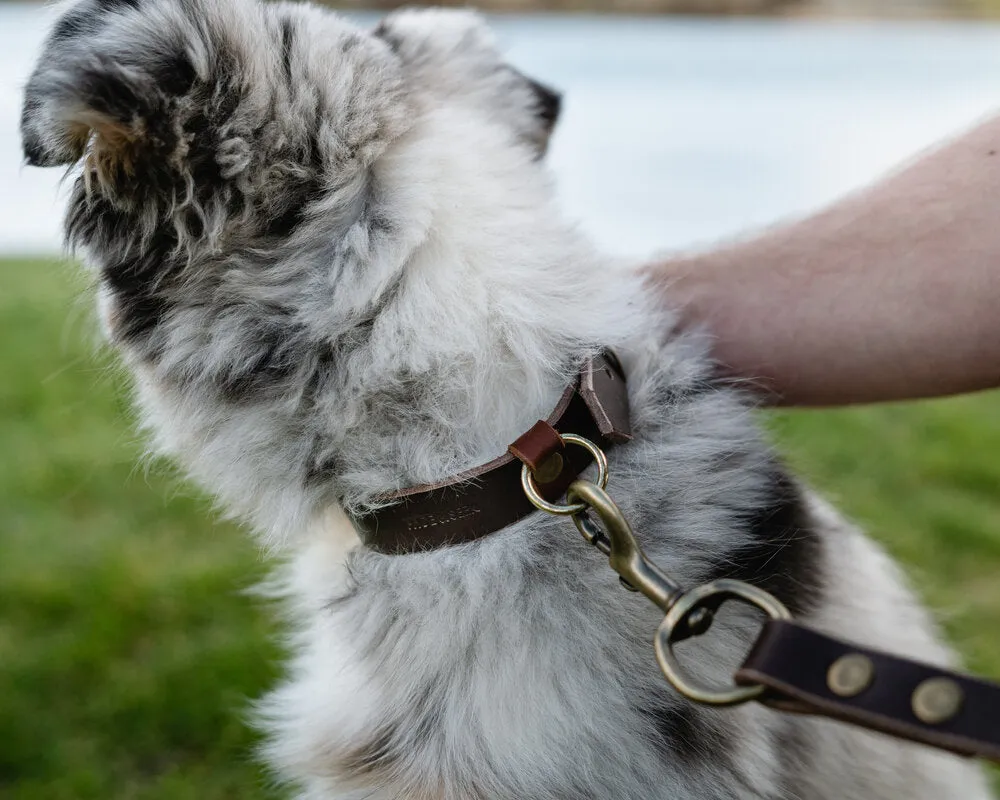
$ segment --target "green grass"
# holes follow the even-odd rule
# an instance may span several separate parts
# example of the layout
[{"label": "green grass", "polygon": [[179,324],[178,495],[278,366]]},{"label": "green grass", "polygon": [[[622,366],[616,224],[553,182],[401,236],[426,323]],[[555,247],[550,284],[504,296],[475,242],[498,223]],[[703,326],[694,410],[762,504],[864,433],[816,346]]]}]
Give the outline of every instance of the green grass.
[{"label": "green grass", "polygon": [[[143,470],[121,379],[95,353],[96,333],[72,268],[46,261],[0,261],[0,556],[0,795],[6,800],[219,800],[275,797],[263,772],[252,761],[255,738],[244,723],[249,700],[275,680],[280,657],[267,611],[242,592],[264,574],[259,554],[240,531],[213,521],[209,503],[160,467]],[[833,412],[800,412],[771,416],[776,434],[792,463],[882,541],[908,566],[919,590],[942,614],[946,627],[974,670],[1000,678],[1000,396],[995,394],[929,403]]]},{"label": "green grass", "polygon": [[248,702],[276,677],[278,655],[265,608],[241,593],[263,574],[261,559],[249,540],[233,527],[214,523],[209,504],[160,468],[143,472],[121,381],[94,356],[96,336],[70,267],[53,263],[0,261],[0,497],[0,796],[8,800],[272,798],[265,775],[251,763],[255,738],[244,723]]}]

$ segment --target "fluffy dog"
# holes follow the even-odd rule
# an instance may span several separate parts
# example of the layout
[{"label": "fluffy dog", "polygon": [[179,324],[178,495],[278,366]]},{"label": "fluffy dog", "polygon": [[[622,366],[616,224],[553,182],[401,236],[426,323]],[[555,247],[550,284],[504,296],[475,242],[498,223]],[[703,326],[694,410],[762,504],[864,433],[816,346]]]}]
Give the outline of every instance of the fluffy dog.
[{"label": "fluffy dog", "polygon": [[[979,770],[957,759],[831,723],[783,716],[753,705],[720,712],[694,707],[670,690],[656,667],[650,640],[660,615],[645,599],[623,592],[606,562],[563,521],[539,513],[477,542],[409,555],[384,555],[358,545],[342,512],[368,510],[384,492],[436,481],[491,459],[552,408],[584,358],[604,347],[616,348],[627,372],[635,439],[611,452],[611,488],[651,557],[688,586],[722,575],[748,580],[777,594],[801,619],[822,630],[947,665],[952,658],[885,555],[789,477],[756,432],[749,398],[715,374],[701,334],[678,330],[631,273],[600,254],[557,213],[542,156],[558,111],[558,96],[504,62],[479,18],[467,12],[403,11],[364,31],[318,7],[237,0],[84,0],[63,10],[26,89],[22,125],[24,152],[31,165],[70,165],[74,182],[64,229],[96,278],[103,327],[135,378],[136,397],[157,450],[170,455],[289,560],[280,586],[298,620],[289,680],[262,704],[269,759],[304,798],[603,800],[756,798],[981,800],[989,795]],[[735,612],[686,649],[702,680],[726,681],[758,623]]]}]

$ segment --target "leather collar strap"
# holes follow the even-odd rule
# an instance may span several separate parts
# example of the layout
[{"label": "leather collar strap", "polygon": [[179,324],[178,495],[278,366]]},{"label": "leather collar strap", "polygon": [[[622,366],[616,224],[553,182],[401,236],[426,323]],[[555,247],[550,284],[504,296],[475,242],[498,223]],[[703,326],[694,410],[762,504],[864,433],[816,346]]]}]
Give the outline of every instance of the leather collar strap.
[{"label": "leather collar strap", "polygon": [[[536,511],[521,487],[522,462],[534,467],[562,443],[550,432],[574,433],[588,439],[604,449],[631,439],[627,391],[624,374],[615,356],[607,351],[585,363],[578,378],[564,393],[551,416],[520,437],[507,454],[436,484],[417,486],[377,498],[384,505],[367,514],[350,517],[366,547],[388,554],[412,553],[475,540],[506,527]],[[536,476],[541,495],[552,503],[564,494],[569,485],[589,466],[593,459],[585,449],[573,447],[562,451],[562,469],[545,484]]]},{"label": "leather collar strap", "polygon": [[840,641],[788,620],[769,620],[735,678],[737,684],[765,686],[760,702],[782,711],[824,716],[963,755],[1000,761],[1000,685]]}]

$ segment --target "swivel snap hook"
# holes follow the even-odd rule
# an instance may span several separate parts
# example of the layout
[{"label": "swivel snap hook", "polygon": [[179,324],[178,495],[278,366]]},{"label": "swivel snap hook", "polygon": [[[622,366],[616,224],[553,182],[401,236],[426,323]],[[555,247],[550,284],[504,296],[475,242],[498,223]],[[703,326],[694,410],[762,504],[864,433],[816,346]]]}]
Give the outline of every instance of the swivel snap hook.
[{"label": "swivel snap hook", "polygon": [[603,532],[587,515],[587,511],[574,514],[573,519],[581,535],[608,556],[610,565],[630,589],[641,592],[666,613],[683,594],[683,588],[653,564],[644,554],[634,535],[628,522],[617,505],[601,487],[585,480],[576,480],[567,490],[567,499],[572,503],[583,503],[599,517],[603,527]]}]

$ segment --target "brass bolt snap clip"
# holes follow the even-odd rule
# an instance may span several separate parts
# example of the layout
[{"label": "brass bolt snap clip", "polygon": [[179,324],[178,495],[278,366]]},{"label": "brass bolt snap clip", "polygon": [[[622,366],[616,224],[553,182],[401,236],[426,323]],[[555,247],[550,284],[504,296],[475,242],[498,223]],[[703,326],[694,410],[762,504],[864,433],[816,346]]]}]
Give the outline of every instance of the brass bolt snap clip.
[{"label": "brass bolt snap clip", "polygon": [[[522,470],[522,484],[528,497],[536,507],[554,514],[569,515],[584,538],[604,554],[626,588],[642,593],[666,614],[656,634],[655,645],[657,660],[664,675],[677,691],[693,701],[714,706],[731,706],[753,700],[763,692],[764,687],[759,685],[710,688],[689,680],[674,654],[673,644],[708,632],[718,608],[729,599],[757,607],[773,619],[791,619],[791,614],[783,604],[767,592],[744,582],[726,579],[713,581],[686,591],[646,557],[620,509],[605,490],[608,478],[608,461],[602,450],[589,440],[565,433],[562,437],[567,444],[575,444],[589,449],[598,465],[598,481],[576,480],[567,491],[567,505],[550,504],[540,496],[527,467]],[[589,515],[594,512],[600,524]]]}]

